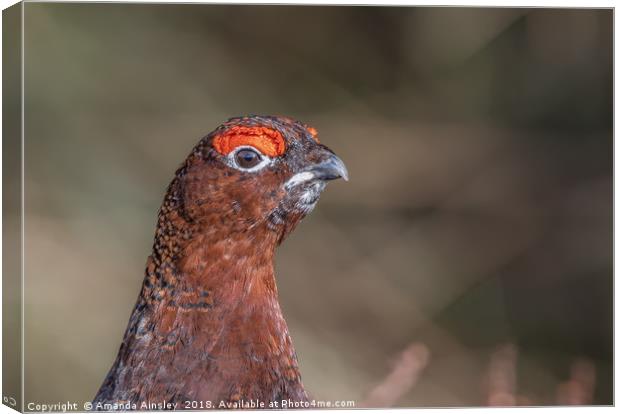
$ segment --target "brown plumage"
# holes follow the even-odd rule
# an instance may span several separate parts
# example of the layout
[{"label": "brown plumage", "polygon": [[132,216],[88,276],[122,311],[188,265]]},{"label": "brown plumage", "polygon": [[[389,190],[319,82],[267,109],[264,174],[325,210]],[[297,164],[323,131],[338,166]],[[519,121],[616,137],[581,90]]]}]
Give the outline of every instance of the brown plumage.
[{"label": "brown plumage", "polygon": [[325,146],[319,143],[314,129],[288,118],[251,116],[230,119],[199,142],[178,170],[168,189],[159,213],[152,254],[148,257],[143,285],[115,361],[94,400],[94,409],[110,409],[103,404],[136,404],[138,408],[147,408],[142,403],[177,403],[176,409],[191,408],[185,401],[211,401],[215,409],[222,402],[258,400],[266,403],[283,400],[304,401],[308,398],[301,381],[296,356],[278,300],[273,264],[275,248],[313,208],[327,180],[348,176],[344,164]]}]

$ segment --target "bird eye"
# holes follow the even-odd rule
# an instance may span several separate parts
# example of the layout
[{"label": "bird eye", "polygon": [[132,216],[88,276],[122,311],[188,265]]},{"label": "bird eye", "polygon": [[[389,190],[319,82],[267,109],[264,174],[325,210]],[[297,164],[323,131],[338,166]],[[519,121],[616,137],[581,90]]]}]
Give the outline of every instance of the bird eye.
[{"label": "bird eye", "polygon": [[257,165],[261,162],[262,158],[257,152],[249,148],[245,148],[238,151],[235,155],[235,159],[237,164],[242,168],[249,169]]}]

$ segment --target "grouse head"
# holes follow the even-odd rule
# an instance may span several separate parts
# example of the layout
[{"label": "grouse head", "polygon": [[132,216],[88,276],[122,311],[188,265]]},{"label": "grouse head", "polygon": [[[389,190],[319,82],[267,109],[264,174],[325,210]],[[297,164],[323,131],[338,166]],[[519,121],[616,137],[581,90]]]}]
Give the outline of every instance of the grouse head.
[{"label": "grouse head", "polygon": [[226,231],[230,233],[268,231],[276,235],[276,242],[281,242],[300,220],[314,208],[327,181],[339,178],[348,179],[347,169],[342,161],[326,146],[320,143],[315,129],[290,118],[270,116],[250,116],[230,119],[202,140],[195,148],[179,175],[185,213],[189,219],[216,226],[220,223],[225,224]]}]

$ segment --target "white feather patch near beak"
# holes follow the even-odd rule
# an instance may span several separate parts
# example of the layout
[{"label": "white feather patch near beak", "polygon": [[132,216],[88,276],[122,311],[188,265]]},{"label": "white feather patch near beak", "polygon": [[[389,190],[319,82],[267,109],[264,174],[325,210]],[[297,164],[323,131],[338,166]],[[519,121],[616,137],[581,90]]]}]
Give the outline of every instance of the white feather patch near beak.
[{"label": "white feather patch near beak", "polygon": [[286,190],[288,190],[295,186],[300,184],[311,180],[315,178],[315,174],[313,172],[309,171],[305,171],[296,174],[286,181],[284,185]]}]

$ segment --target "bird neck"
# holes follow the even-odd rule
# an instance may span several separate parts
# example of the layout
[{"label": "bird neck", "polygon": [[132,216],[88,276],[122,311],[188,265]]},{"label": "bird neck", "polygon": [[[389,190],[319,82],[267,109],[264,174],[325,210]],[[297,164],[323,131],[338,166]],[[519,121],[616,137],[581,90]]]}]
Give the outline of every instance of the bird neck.
[{"label": "bird neck", "polygon": [[180,285],[190,288],[215,289],[229,285],[244,284],[251,287],[256,282],[261,282],[269,290],[275,292],[276,288],[273,272],[273,258],[279,235],[267,229],[267,222],[251,225],[238,221],[222,212],[206,217],[195,217],[190,206],[186,205],[184,199],[181,168],[170,185],[159,213],[152,254],[147,265],[145,283],[164,290]]},{"label": "bird neck", "polygon": [[243,232],[226,233],[209,224],[184,222],[180,226],[177,220],[166,220],[159,223],[151,256],[147,265],[145,282],[172,294],[179,290],[206,290],[235,292],[236,298],[240,301],[252,294],[277,296],[273,262],[277,237],[275,233],[256,228]]},{"label": "bird neck", "polygon": [[[160,213],[152,254],[149,258],[141,298],[150,310],[148,318],[155,323],[154,330],[161,339],[171,337],[170,333],[179,331],[198,336],[217,338],[207,349],[215,355],[224,356],[223,360],[238,358],[259,361],[274,370],[286,371],[282,376],[293,383],[300,383],[295,353],[279,303],[273,263],[278,234],[259,227],[245,231],[233,232],[222,230],[214,223],[196,222],[184,217],[178,209],[168,210],[165,203]],[[185,338],[182,342],[191,347],[193,343],[203,344],[193,338]],[[180,346],[176,342],[168,344],[174,347]],[[173,338],[178,341],[176,333]]]}]

